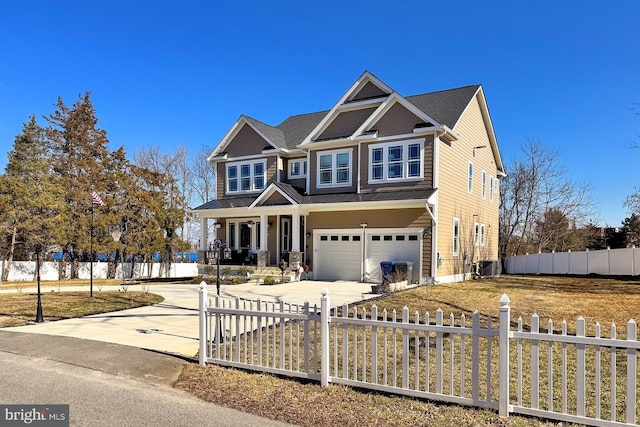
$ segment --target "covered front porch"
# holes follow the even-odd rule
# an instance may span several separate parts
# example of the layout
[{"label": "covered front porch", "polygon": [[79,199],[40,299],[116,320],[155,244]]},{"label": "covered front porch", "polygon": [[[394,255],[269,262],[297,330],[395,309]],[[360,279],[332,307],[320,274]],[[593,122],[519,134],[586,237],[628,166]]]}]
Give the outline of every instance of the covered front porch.
[{"label": "covered front porch", "polygon": [[215,240],[219,240],[227,250],[227,256],[220,259],[220,264],[249,265],[259,268],[279,265],[283,259],[288,267],[295,267],[306,264],[306,247],[305,243],[306,229],[306,217],[296,212],[255,215],[256,216],[236,215],[223,216],[222,212],[216,212],[216,217],[206,216],[201,211],[201,231],[199,260],[203,263],[211,264],[216,262]]}]

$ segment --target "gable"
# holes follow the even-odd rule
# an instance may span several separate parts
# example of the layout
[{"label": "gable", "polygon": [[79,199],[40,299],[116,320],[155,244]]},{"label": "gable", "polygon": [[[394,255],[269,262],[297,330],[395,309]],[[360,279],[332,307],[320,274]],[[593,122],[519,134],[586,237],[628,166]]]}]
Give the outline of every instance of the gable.
[{"label": "gable", "polygon": [[316,140],[325,140],[351,136],[377,108],[373,107],[364,109],[348,111],[339,113],[336,117],[320,136]]},{"label": "gable", "polygon": [[400,103],[396,103],[379,119],[372,125],[370,127],[378,131],[378,136],[381,137],[397,135],[411,134],[416,125],[424,123],[424,119],[419,117],[410,111]]},{"label": "gable", "polygon": [[250,155],[260,154],[266,146],[270,146],[270,143],[249,126],[245,124],[229,142],[226,148],[227,153],[230,158],[240,157]]},{"label": "gable", "polygon": [[284,197],[284,195],[278,192],[274,192],[261,203],[259,204],[262,206],[273,206],[288,205],[286,206],[292,205],[290,201]]},{"label": "gable", "polygon": [[349,101],[357,101],[367,99],[377,98],[381,97],[385,97],[390,93],[382,89],[371,81],[368,81],[356,94],[350,97]]}]

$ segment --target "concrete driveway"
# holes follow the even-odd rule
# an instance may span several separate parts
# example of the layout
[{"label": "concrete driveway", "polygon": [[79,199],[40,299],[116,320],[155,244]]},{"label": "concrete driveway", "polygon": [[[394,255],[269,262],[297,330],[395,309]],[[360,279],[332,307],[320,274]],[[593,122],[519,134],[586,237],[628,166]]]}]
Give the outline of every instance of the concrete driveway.
[{"label": "concrete driveway", "polygon": [[[164,301],[157,305],[52,322],[47,322],[46,304],[43,308],[45,323],[4,329],[11,331],[73,337],[126,345],[167,353],[191,357],[198,352],[198,311],[199,285],[192,284],[152,284],[149,291],[164,296]],[[320,304],[323,289],[328,287],[331,306],[340,306],[346,303],[352,303],[376,296],[370,293],[371,285],[354,282],[332,282],[302,281],[272,286],[249,284],[221,286],[221,296],[268,301],[284,301],[290,303],[301,303]],[[208,293],[212,296],[216,294],[216,286],[208,286]],[[76,287],[60,288],[60,291],[88,289]],[[134,285],[129,290],[140,290],[140,286]],[[26,289],[22,292],[36,292],[32,289]]]}]

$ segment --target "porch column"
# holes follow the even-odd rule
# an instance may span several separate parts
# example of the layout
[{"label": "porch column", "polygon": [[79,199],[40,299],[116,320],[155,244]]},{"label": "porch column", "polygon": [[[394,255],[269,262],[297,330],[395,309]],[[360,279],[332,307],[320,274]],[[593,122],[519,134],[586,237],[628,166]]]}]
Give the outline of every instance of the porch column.
[{"label": "porch column", "polygon": [[259,246],[261,251],[268,251],[267,245],[268,239],[268,215],[260,215],[260,235],[258,236],[259,242]]},{"label": "porch column", "polygon": [[208,218],[204,217],[201,213],[200,218],[200,250],[203,251],[207,249],[207,244],[208,244],[207,240],[208,236],[208,228],[207,226],[208,222]]},{"label": "porch column", "polygon": [[300,225],[301,225],[300,216],[297,212],[292,215],[292,229],[291,231],[292,235],[292,239],[291,252],[300,252],[300,232],[301,234]]}]

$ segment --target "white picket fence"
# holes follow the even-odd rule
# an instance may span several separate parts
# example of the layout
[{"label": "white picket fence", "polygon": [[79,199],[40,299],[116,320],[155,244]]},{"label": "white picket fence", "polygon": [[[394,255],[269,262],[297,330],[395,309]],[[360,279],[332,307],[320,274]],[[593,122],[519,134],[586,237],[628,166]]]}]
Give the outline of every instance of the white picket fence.
[{"label": "white picket fence", "polygon": [[469,326],[464,315],[457,319],[450,314],[447,325],[443,311],[438,309],[433,322],[428,313],[411,316],[406,306],[398,319],[397,312],[378,311],[375,305],[369,314],[363,309],[344,307],[330,309],[328,290],[323,293],[320,307],[314,306],[213,297],[209,299],[204,281],[200,290],[200,364],[210,363],[315,380],[323,386],[333,383],[452,403],[494,409],[502,416],[523,414],[570,422],[600,426],[636,425],[638,383],[636,325],[632,319],[627,323],[626,339],[617,339],[614,324],[609,337],[601,337],[600,325],[596,325],[594,336],[586,336],[584,319],[578,318],[575,335],[569,335],[564,321],[560,332],[554,331],[552,320],[547,325],[547,331],[540,331],[538,315],[531,317],[531,331],[524,330],[521,318],[512,326],[508,296],[501,297],[497,326],[491,317],[474,312]]},{"label": "white picket fence", "polygon": [[591,251],[540,253],[507,257],[506,270],[508,274],[564,274],[587,275],[591,274],[606,275],[633,276],[640,275],[640,249],[634,247],[630,248],[611,249]]}]

